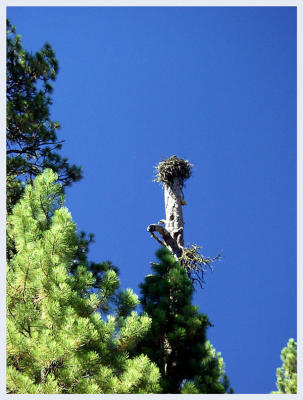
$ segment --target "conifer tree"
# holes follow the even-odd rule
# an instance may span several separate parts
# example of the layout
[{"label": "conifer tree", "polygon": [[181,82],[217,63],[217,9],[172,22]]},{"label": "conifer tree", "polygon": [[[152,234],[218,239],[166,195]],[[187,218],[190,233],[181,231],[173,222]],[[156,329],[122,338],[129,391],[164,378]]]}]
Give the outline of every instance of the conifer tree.
[{"label": "conifer tree", "polygon": [[276,385],[278,390],[271,393],[274,394],[297,394],[297,344],[293,338],[290,338],[286,347],[282,349],[281,356],[282,363],[282,367],[277,369],[277,378]]},{"label": "conifer tree", "polygon": [[104,270],[102,278],[99,283],[99,291],[92,293],[91,289],[94,284],[94,277],[87,269],[85,263],[78,265],[73,274],[70,273],[79,244],[75,226],[68,211],[63,205],[64,198],[61,185],[57,183],[57,175],[48,168],[43,174],[36,177],[32,185],[27,185],[24,193],[7,220],[7,229],[14,238],[16,251],[9,261],[7,271],[7,392],[12,394],[73,393],[153,393],[158,391],[159,370],[145,355],[139,354],[131,358],[128,354],[145,334],[152,323],[147,315],[138,316],[133,310],[138,305],[138,298],[130,289],[118,292],[119,282],[117,275],[113,269]]},{"label": "conifer tree", "polygon": [[192,167],[188,160],[173,155],[159,163],[156,167],[156,181],[161,182],[164,190],[165,208],[165,219],[161,219],[157,224],[151,224],[146,228],[156,240],[163,246],[157,253],[160,263],[152,263],[153,274],[147,276],[141,288],[143,310],[152,318],[152,326],[140,348],[146,354],[158,364],[161,374],[161,385],[163,393],[216,393],[234,392],[229,387],[229,383],[224,371],[224,364],[220,353],[216,353],[206,337],[207,327],[211,325],[206,315],[198,313],[198,308],[192,305],[192,297],[195,283],[202,285],[206,266],[212,268],[212,264],[220,255],[212,259],[201,255],[199,251],[200,246],[184,246],[184,224],[182,207],[186,204],[183,193],[184,183],[191,175]]},{"label": "conifer tree", "polygon": [[53,89],[51,84],[56,78],[58,71],[58,62],[51,46],[47,42],[36,54],[31,54],[23,48],[20,35],[16,34],[16,28],[7,20],[7,80],[6,84],[7,100],[7,181],[8,211],[15,204],[22,192],[25,183],[29,182],[46,168],[51,168],[58,173],[59,179],[66,187],[81,178],[81,168],[75,165],[70,165],[67,159],[60,156],[57,151],[61,148],[63,141],[58,141],[57,132],[60,127],[59,123],[51,120],[50,114],[51,96]]},{"label": "conifer tree", "polygon": [[[69,186],[82,178],[82,167],[70,164],[67,159],[60,156],[58,152],[61,148],[63,141],[58,139],[57,135],[60,125],[58,121],[52,121],[50,110],[52,102],[51,96],[53,91],[52,84],[56,79],[58,72],[58,63],[51,45],[46,43],[38,52],[32,54],[23,48],[20,34],[16,34],[16,28],[7,19],[7,80],[6,84],[7,94],[7,133],[6,137],[7,149],[7,183],[6,187],[7,199],[7,211],[9,215],[23,192],[25,184],[30,182],[46,168],[50,168],[58,174],[58,179],[64,187]],[[98,289],[103,273],[111,269],[118,273],[118,268],[112,265],[109,261],[98,263],[86,261],[89,246],[94,240],[94,235],[79,232],[79,244],[72,268],[72,272],[82,263],[86,263],[87,267],[93,274],[95,278],[94,288]],[[7,259],[15,252],[14,237],[7,235]]]},{"label": "conifer tree", "polygon": [[144,283],[140,285],[142,297],[141,301],[144,310],[152,319],[151,329],[147,334],[139,349],[158,365],[161,373],[161,381],[162,393],[225,393],[229,385],[224,372],[224,364],[221,355],[215,351],[207,340],[206,335],[207,327],[211,325],[206,315],[199,313],[197,307],[192,305],[193,286],[184,269],[175,259],[167,248],[162,248],[156,253],[161,263],[152,263],[152,274],[146,276]]}]

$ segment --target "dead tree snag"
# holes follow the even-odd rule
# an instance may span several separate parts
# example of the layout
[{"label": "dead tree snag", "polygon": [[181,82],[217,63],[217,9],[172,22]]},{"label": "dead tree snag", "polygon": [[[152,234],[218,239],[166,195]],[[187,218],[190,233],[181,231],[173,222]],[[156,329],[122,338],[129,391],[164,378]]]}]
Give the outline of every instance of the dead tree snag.
[{"label": "dead tree snag", "polygon": [[163,244],[170,250],[177,260],[182,256],[184,245],[184,225],[182,207],[185,203],[182,190],[184,185],[184,181],[190,177],[192,166],[189,162],[183,159],[172,156],[158,164],[156,168],[157,172],[157,181],[163,183],[165,206],[165,220],[160,220],[158,224],[149,225],[148,231],[152,233],[157,232],[161,235],[164,242],[160,242]]},{"label": "dead tree snag", "polygon": [[[167,247],[179,263],[185,268],[188,275],[193,282],[196,281],[202,286],[204,272],[206,266],[212,268],[212,262],[220,258],[220,254],[214,258],[203,257],[199,252],[200,246],[194,245],[190,247],[184,247],[184,224],[182,207],[186,204],[183,193],[184,182],[191,176],[192,166],[188,161],[174,155],[160,162],[156,167],[157,174],[156,181],[163,183],[165,206],[165,220],[161,220],[156,224],[150,224],[147,229],[156,240],[163,246]],[[160,234],[159,238],[156,233]]]}]

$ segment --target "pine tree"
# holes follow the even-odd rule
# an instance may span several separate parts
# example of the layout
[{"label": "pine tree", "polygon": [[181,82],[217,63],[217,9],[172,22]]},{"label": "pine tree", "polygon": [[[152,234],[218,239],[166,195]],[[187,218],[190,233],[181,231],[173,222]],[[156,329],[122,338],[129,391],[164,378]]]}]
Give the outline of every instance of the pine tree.
[{"label": "pine tree", "polygon": [[[16,29],[7,19],[7,81],[6,85],[7,93],[7,179],[6,189],[7,197],[7,214],[11,213],[14,206],[22,194],[26,183],[31,183],[34,178],[46,168],[50,168],[56,172],[63,187],[69,186],[74,182],[79,181],[82,177],[81,167],[69,164],[67,158],[62,158],[56,151],[61,149],[63,141],[59,141],[57,135],[60,124],[51,120],[50,109],[52,102],[51,95],[53,91],[51,82],[55,81],[58,71],[58,62],[55,56],[55,52],[49,44],[45,44],[40,51],[32,54],[25,50],[22,45],[21,36],[16,33]],[[74,259],[72,271],[76,270],[78,265],[84,262],[95,277],[94,289],[98,289],[104,273],[110,269],[118,273],[118,268],[112,265],[110,261],[98,263],[87,261],[87,257],[89,246],[94,240],[94,235],[80,232],[78,249]],[[7,235],[7,259],[15,252],[14,237]]]},{"label": "pine tree", "polygon": [[70,165],[67,159],[60,156],[57,152],[61,147],[63,142],[58,140],[57,132],[60,127],[59,123],[51,120],[50,114],[51,96],[53,89],[50,83],[56,79],[58,68],[58,62],[51,47],[47,42],[36,54],[31,54],[22,47],[21,36],[16,33],[16,28],[7,20],[7,81],[6,85],[7,93],[7,183],[8,211],[15,204],[23,191],[24,183],[29,182],[46,168],[51,168],[58,173],[59,179],[66,187],[81,178],[81,168],[75,165]]},{"label": "pine tree", "polygon": [[225,393],[229,385],[224,372],[224,364],[221,355],[215,351],[206,338],[207,327],[211,325],[206,315],[199,313],[197,307],[192,305],[193,286],[184,269],[166,248],[162,248],[156,253],[161,263],[152,263],[153,274],[146,276],[144,283],[140,285],[142,297],[141,301],[144,310],[152,319],[151,329],[147,334],[139,349],[158,365],[161,373],[161,385],[163,393]]},{"label": "pine tree", "polygon": [[113,269],[104,270],[98,292],[92,292],[94,278],[85,265],[78,265],[73,274],[70,273],[79,244],[75,226],[68,211],[63,205],[64,199],[61,185],[57,183],[57,175],[50,168],[34,179],[33,185],[27,185],[21,199],[14,208],[7,221],[7,228],[10,235],[14,237],[16,251],[9,261],[7,271],[7,392],[15,394],[70,393],[153,393],[158,391],[159,369],[144,355],[140,354],[130,358],[129,353],[149,329],[152,320],[146,315],[139,316],[133,311],[138,303],[138,298],[130,289],[118,292],[119,282],[117,275]]},{"label": "pine tree", "polygon": [[278,394],[297,394],[297,344],[293,338],[290,338],[286,347],[282,349],[281,356],[282,363],[282,367],[277,369],[277,380],[276,385],[278,390],[271,393]]}]

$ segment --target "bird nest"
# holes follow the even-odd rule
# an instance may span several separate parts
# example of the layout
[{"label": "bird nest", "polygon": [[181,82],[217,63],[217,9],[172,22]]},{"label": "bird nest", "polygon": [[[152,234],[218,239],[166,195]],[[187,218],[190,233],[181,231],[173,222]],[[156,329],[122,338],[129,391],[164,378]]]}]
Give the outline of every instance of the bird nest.
[{"label": "bird nest", "polygon": [[156,177],[155,181],[166,183],[170,183],[173,182],[174,178],[179,178],[182,183],[191,176],[192,166],[187,160],[180,158],[174,155],[160,162],[156,167]]}]

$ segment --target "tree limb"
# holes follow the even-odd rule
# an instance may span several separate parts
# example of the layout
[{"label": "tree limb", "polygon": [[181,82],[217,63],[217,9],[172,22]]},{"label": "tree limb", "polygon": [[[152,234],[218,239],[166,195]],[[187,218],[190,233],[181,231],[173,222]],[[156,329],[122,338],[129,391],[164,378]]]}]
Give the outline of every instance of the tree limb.
[{"label": "tree limb", "polygon": [[147,231],[149,231],[156,240],[163,245],[162,241],[157,237],[156,236],[153,232],[158,232],[162,237],[164,241],[164,245],[169,248],[176,257],[176,258],[180,257],[182,253],[182,249],[179,247],[177,243],[167,230],[166,228],[159,224],[151,224],[147,227]]}]

